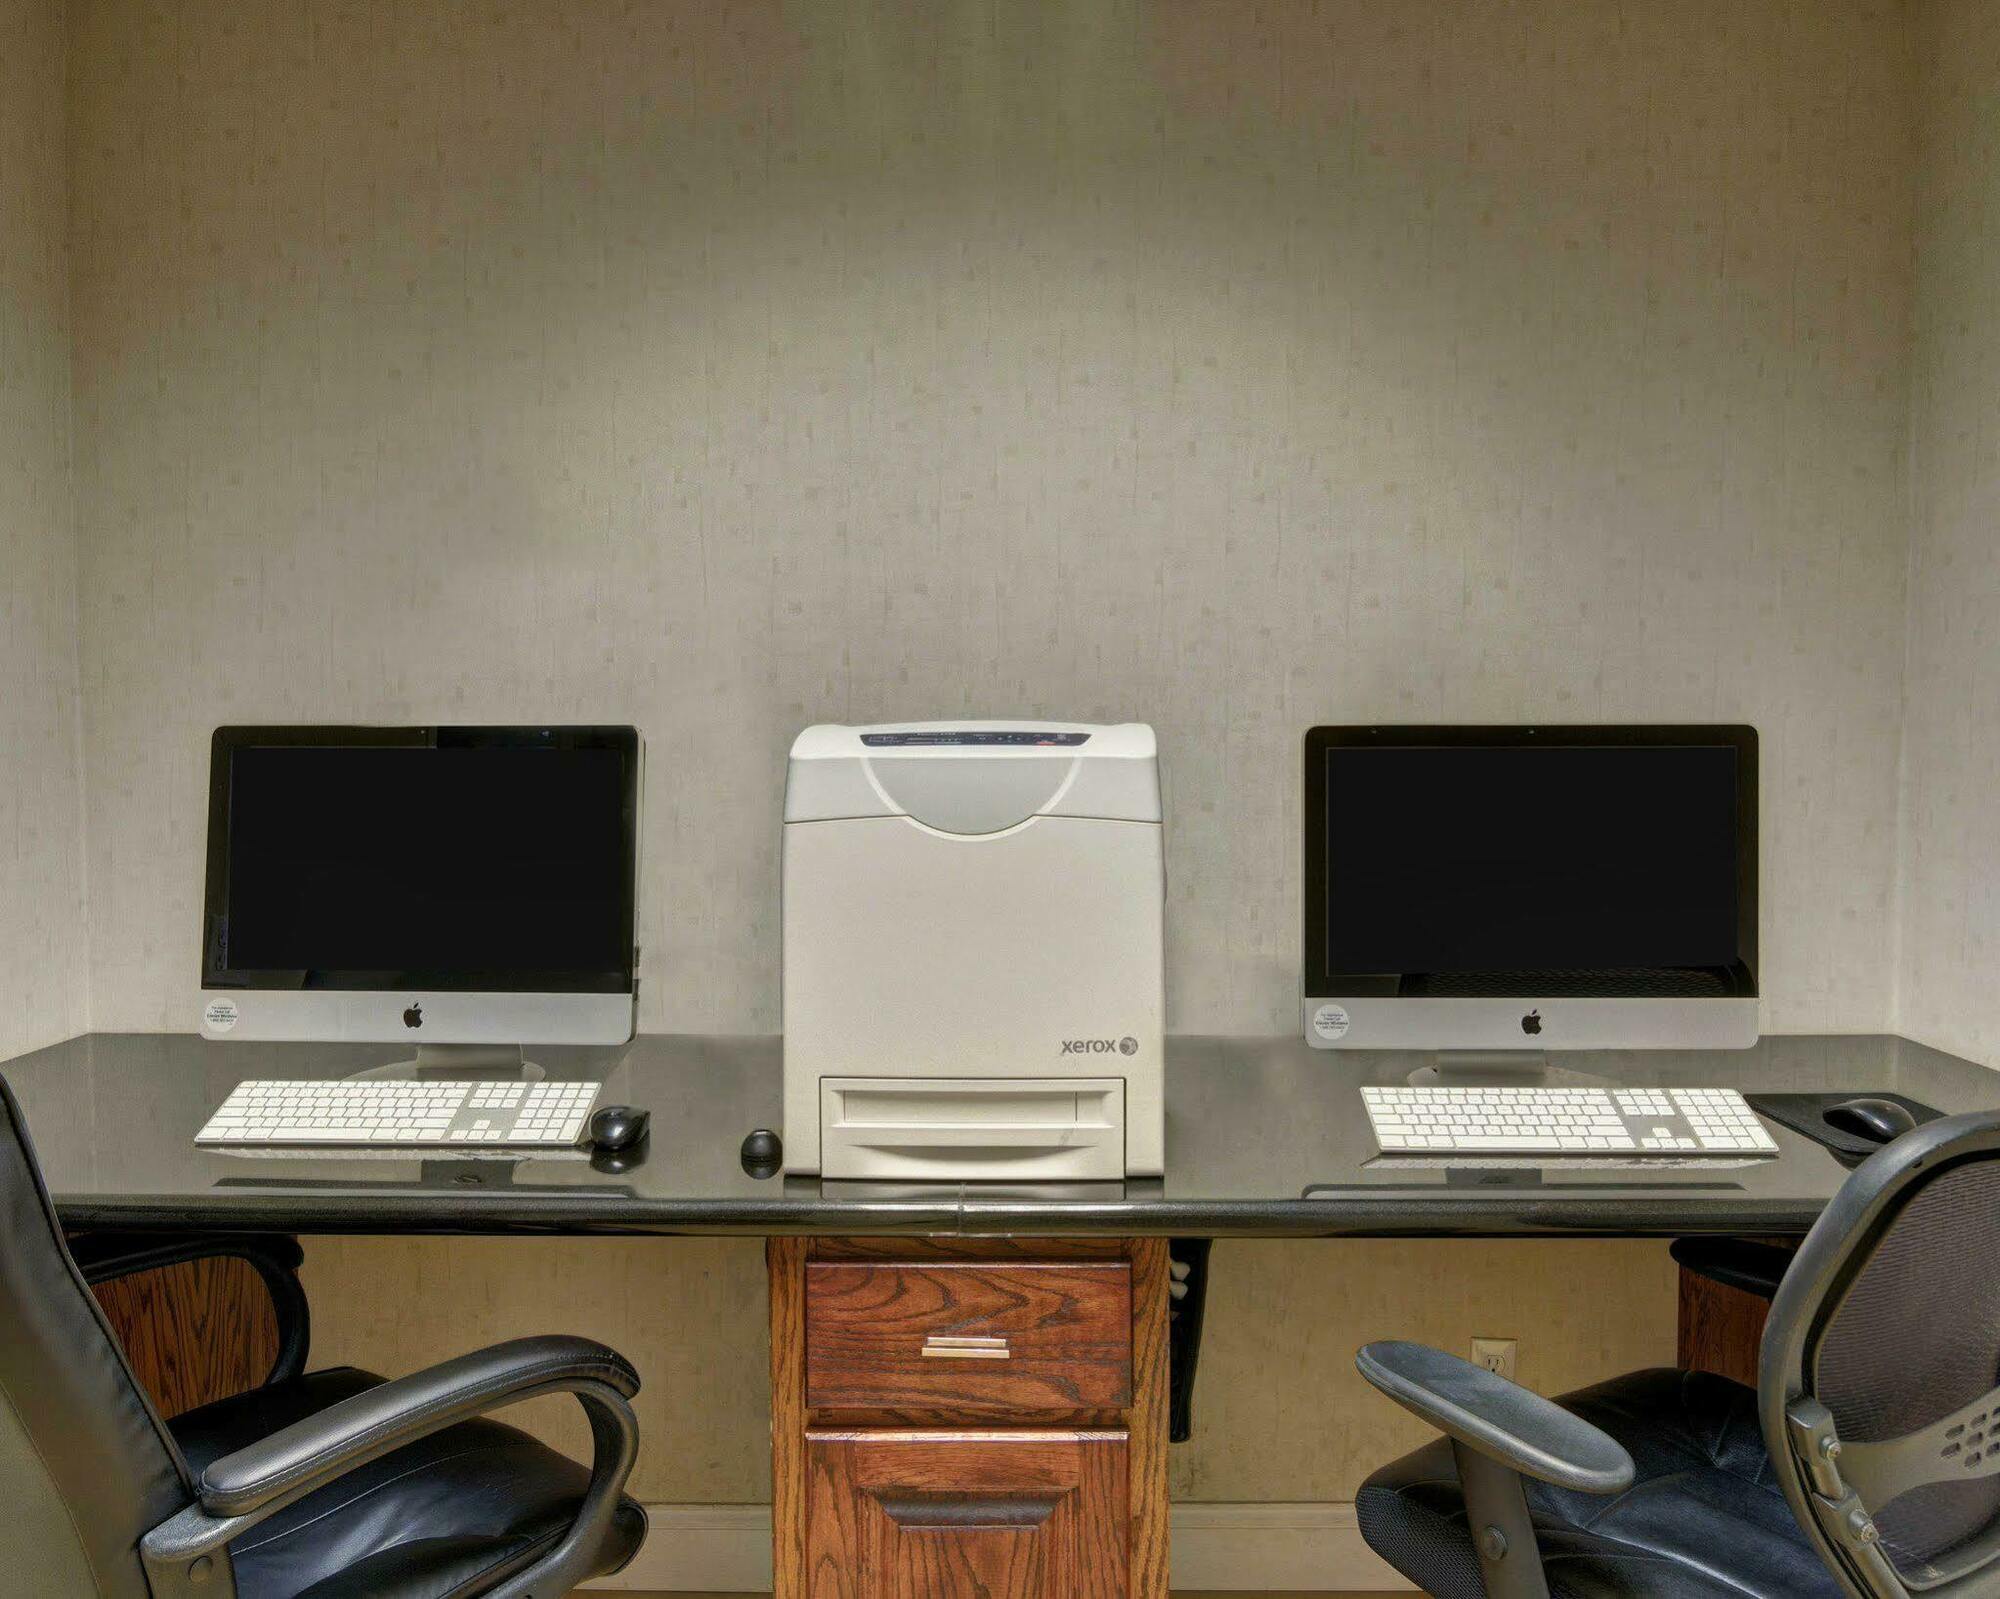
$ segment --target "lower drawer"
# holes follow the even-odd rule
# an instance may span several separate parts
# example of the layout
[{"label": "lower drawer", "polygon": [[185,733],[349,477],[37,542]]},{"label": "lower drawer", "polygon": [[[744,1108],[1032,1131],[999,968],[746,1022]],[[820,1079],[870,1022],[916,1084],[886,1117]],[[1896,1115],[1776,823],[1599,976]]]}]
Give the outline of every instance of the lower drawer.
[{"label": "lower drawer", "polygon": [[1123,1599],[1129,1579],[1129,1447],[1125,1432],[807,1433],[807,1599]]}]

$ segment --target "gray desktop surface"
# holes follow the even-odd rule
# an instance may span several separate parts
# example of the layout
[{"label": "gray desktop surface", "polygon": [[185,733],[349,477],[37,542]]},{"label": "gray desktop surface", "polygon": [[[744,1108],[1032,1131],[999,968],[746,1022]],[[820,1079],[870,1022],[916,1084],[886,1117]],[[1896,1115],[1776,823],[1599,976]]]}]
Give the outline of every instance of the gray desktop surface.
[{"label": "gray desktop surface", "polygon": [[[750,1175],[738,1156],[746,1132],[780,1125],[782,1045],[776,1037],[645,1036],[617,1049],[532,1049],[554,1077],[603,1079],[603,1103],[635,1103],[652,1111],[651,1140],[625,1171],[607,1171],[573,1155],[515,1161],[236,1155],[197,1150],[191,1139],[225,1094],[244,1077],[337,1077],[388,1059],[390,1046],[208,1042],[190,1035],[92,1034],[0,1064],[23,1107],[60,1212],[69,1226],[307,1231],[1055,1234],[1338,1235],[1787,1233],[1804,1231],[1846,1175],[1830,1152],[1775,1125],[1781,1158],[1722,1170],[1621,1166],[1580,1170],[1493,1164],[1413,1168],[1378,1160],[1357,1090],[1365,1083],[1400,1083],[1422,1055],[1318,1052],[1296,1038],[1177,1037],[1168,1046],[1167,1175],[1143,1182],[1019,1188],[980,1184],[872,1185]],[[1892,1090],[1949,1112],[2000,1107],[2000,1073],[1894,1036],[1778,1036],[1744,1052],[1564,1055],[1562,1063],[1634,1084],[1733,1086],[1756,1092]]]}]

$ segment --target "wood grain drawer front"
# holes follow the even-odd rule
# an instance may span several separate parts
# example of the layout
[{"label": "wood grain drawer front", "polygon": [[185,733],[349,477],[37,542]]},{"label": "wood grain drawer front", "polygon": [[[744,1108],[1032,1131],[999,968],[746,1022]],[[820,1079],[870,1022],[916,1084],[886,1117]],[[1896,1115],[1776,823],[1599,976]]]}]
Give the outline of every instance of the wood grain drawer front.
[{"label": "wood grain drawer front", "polygon": [[807,1433],[806,1599],[1126,1599],[1129,1578],[1128,1441],[1123,1431],[1025,1433]]},{"label": "wood grain drawer front", "polygon": [[1010,1415],[1125,1407],[1131,1401],[1131,1295],[1129,1263],[1121,1260],[1036,1264],[811,1262],[806,1281],[807,1404],[816,1408],[962,1410]]}]

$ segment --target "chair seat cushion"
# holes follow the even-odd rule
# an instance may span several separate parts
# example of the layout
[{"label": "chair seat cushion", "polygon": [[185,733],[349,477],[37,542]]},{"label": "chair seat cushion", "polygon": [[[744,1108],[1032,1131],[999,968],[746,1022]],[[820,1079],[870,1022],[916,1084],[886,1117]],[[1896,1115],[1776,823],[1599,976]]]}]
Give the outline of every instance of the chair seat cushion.
[{"label": "chair seat cushion", "polygon": [[[482,1419],[449,1427],[366,1464],[285,1508],[243,1535],[231,1547],[240,1599],[455,1599],[477,1593],[548,1551],[572,1521],[589,1479],[588,1468],[507,1425]],[[353,1368],[336,1367],[197,1408],[168,1423],[196,1476],[209,1462],[384,1380]],[[644,1512],[627,1498],[622,1504],[596,1575],[619,1570],[636,1552],[646,1532]]]},{"label": "chair seat cushion", "polygon": [[[1635,1461],[1635,1482],[1624,1494],[1595,1497],[1529,1481],[1524,1484],[1552,1596],[1556,1599],[1841,1599],[1841,1590],[1807,1542],[1779,1489],[1758,1423],[1753,1390],[1712,1374],[1651,1369],[1563,1396],[1558,1402],[1618,1440]],[[1439,1599],[1483,1599],[1484,1592],[1450,1445],[1441,1439],[1374,1474],[1357,1495],[1357,1516],[1366,1542],[1393,1566]]]}]

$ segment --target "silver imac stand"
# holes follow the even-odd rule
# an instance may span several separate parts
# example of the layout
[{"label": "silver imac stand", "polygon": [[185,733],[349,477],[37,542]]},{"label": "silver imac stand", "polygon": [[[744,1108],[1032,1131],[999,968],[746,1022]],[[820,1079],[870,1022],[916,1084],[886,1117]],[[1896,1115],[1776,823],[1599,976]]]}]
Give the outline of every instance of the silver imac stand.
[{"label": "silver imac stand", "polygon": [[428,1080],[506,1080],[533,1082],[544,1080],[546,1073],[542,1067],[525,1059],[520,1045],[466,1044],[418,1045],[415,1059],[393,1062],[349,1074],[349,1080],[423,1081]]},{"label": "silver imac stand", "polygon": [[1406,1081],[1416,1087],[1495,1087],[1596,1088],[1612,1086],[1609,1078],[1553,1065],[1544,1049],[1438,1051],[1434,1063],[1411,1070]]}]

